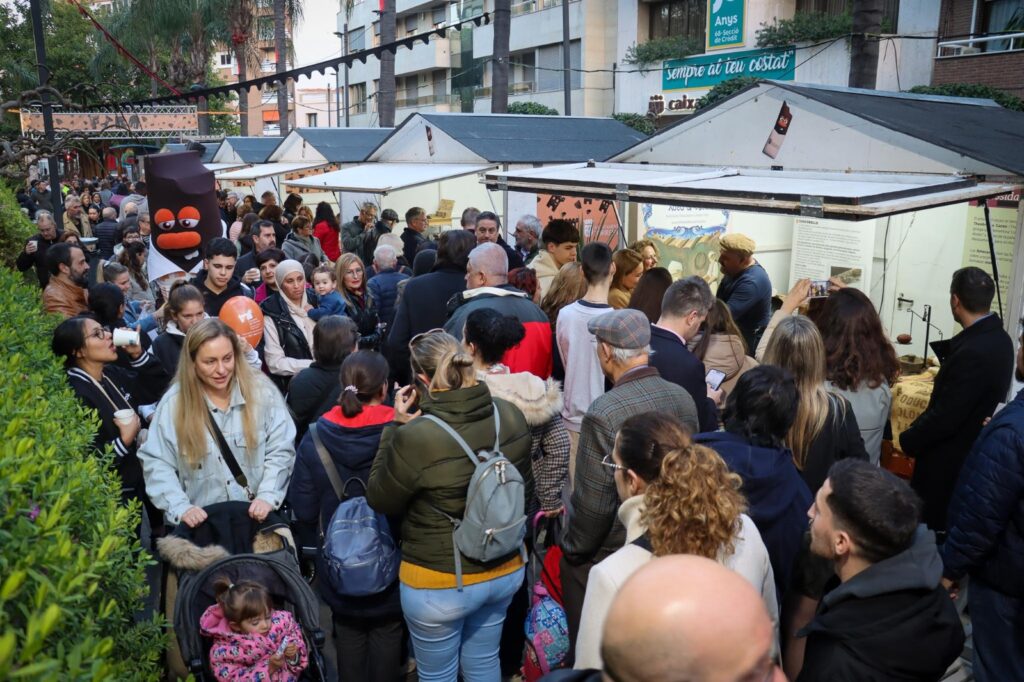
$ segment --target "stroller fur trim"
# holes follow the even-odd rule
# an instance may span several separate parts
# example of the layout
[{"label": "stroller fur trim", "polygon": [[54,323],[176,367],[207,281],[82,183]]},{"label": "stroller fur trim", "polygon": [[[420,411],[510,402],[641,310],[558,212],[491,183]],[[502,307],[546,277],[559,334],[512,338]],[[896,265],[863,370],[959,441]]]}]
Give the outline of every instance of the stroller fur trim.
[{"label": "stroller fur trim", "polygon": [[177,570],[194,571],[200,571],[218,561],[230,556],[228,550],[218,545],[199,546],[185,538],[170,536],[157,540],[157,549],[164,560]]}]

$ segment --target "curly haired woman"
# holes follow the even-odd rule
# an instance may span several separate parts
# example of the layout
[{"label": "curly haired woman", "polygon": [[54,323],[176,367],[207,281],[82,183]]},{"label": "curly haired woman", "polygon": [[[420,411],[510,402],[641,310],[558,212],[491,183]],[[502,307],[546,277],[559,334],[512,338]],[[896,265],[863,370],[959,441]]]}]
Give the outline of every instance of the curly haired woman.
[{"label": "curly haired woman", "polygon": [[753,522],[744,512],[746,504],[740,490],[741,481],[712,449],[692,443],[685,429],[668,415],[658,413],[633,416],[621,426],[613,451],[602,463],[611,469],[622,504],[618,516],[626,528],[626,545],[595,566],[590,572],[576,647],[576,669],[601,668],[600,639],[608,609],[622,584],[652,557],[674,554],[692,554],[710,558],[746,577],[761,594],[775,623],[779,618],[774,579],[767,551]]}]

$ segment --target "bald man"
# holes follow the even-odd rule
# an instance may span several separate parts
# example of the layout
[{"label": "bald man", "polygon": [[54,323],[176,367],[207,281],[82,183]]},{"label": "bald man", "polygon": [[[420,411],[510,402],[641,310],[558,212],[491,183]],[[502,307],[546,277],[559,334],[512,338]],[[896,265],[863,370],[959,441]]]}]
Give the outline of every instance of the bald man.
[{"label": "bald man", "polygon": [[773,624],[757,591],[740,575],[709,559],[688,555],[673,555],[652,560],[626,581],[613,602],[605,624],[601,650],[605,671],[558,671],[543,678],[548,682],[576,680],[617,682],[785,682],[785,677],[773,660],[774,644]]}]

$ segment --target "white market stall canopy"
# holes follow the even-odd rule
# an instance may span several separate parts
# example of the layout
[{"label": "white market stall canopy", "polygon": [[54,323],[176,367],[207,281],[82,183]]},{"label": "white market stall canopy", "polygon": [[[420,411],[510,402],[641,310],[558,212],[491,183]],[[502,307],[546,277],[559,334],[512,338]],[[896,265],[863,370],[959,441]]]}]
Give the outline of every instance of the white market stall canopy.
[{"label": "white market stall canopy", "polygon": [[272,163],[258,164],[245,168],[217,173],[216,178],[223,181],[252,181],[298,171],[320,167],[327,164],[321,163],[282,163]]},{"label": "white market stall canopy", "polygon": [[368,193],[384,195],[394,191],[474,174],[495,168],[497,164],[415,164],[369,163],[288,182],[292,186],[310,189]]},{"label": "white market stall canopy", "polygon": [[775,171],[760,169],[589,162],[515,171],[494,171],[486,173],[484,181],[490,189],[558,194],[624,201],[679,205],[802,215],[844,220],[863,220],[1003,194],[1013,189],[1008,185],[977,182],[974,178],[957,175]]},{"label": "white market stall canopy", "polygon": [[230,170],[244,168],[249,164],[232,162],[207,162],[203,164],[206,169],[215,173],[219,173]]}]

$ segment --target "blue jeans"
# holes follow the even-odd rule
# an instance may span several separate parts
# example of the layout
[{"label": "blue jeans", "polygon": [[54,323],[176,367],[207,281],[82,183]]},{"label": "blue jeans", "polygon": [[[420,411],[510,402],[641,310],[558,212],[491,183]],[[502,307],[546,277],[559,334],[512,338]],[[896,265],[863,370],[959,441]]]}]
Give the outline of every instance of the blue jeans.
[{"label": "blue jeans", "polygon": [[1012,597],[999,592],[977,579],[972,579],[969,584],[968,607],[973,628],[973,642],[974,654],[973,671],[976,682],[1004,682],[1010,680],[1024,680],[1024,654],[1021,649],[1024,638],[1024,600]]},{"label": "blue jeans", "polygon": [[523,582],[525,575],[525,566],[511,574],[478,584],[465,585],[461,593],[456,589],[420,589],[401,584],[401,603],[413,644],[419,679],[423,682],[456,682],[461,664],[463,682],[501,682],[499,651],[502,629],[509,603]]}]

